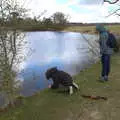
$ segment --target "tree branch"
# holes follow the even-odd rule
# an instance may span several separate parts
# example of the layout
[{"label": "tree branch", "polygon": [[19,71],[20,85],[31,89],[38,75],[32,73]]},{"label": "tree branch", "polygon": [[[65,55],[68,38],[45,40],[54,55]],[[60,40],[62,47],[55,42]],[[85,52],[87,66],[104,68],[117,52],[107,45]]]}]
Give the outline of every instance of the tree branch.
[{"label": "tree branch", "polygon": [[[86,42],[87,42],[89,46],[88,45],[88,50],[93,53],[93,55],[97,56],[98,55],[98,51],[96,51],[94,45],[91,43],[89,41],[82,33],[81,35]],[[96,46],[96,45],[95,44],[95,46]]]},{"label": "tree branch", "polygon": [[4,54],[4,58],[5,64],[8,64],[8,59],[7,52],[7,48],[5,47],[7,47],[5,42],[6,42],[4,38],[2,37],[1,36],[1,40],[3,48]]},{"label": "tree branch", "polygon": [[118,14],[115,15],[120,16],[120,14],[116,13]]},{"label": "tree branch", "polygon": [[108,0],[104,0],[104,2],[106,2],[110,4],[114,4],[118,2],[120,0],[116,0],[112,2]]},{"label": "tree branch", "polygon": [[116,12],[120,11],[120,8],[111,13],[107,16],[105,17],[108,17],[114,14],[119,14]]}]

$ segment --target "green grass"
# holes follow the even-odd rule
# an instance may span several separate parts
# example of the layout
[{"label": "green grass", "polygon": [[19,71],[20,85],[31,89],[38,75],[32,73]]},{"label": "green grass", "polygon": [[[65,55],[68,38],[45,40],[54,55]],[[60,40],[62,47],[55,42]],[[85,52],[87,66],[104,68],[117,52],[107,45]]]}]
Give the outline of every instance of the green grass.
[{"label": "green grass", "polygon": [[[78,74],[78,75],[74,76],[75,81],[79,84],[80,90],[71,96],[68,95],[64,93],[58,93],[58,91],[51,90],[47,89],[42,91],[31,97],[25,98],[24,100],[24,104],[17,108],[11,109],[10,108],[8,112],[0,114],[0,120],[120,120],[120,73],[119,75],[120,67],[120,54],[117,54],[112,57],[112,66],[111,64],[112,69],[110,77],[110,81],[103,83],[98,82],[98,79],[100,72],[101,67],[100,62],[91,66],[90,68],[83,71]],[[105,96],[109,99],[107,101],[101,100],[97,100],[97,101],[84,98],[81,97],[81,94],[90,95],[96,95]]]}]

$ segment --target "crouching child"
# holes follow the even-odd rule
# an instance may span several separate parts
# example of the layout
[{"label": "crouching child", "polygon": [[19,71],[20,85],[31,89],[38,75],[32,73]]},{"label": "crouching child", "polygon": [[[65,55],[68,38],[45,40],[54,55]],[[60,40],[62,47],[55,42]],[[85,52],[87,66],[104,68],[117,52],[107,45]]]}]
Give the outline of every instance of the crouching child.
[{"label": "crouching child", "polygon": [[52,89],[56,89],[60,87],[60,85],[62,85],[66,87],[68,87],[69,90],[69,94],[72,95],[73,93],[73,89],[74,87],[77,91],[79,89],[77,84],[73,82],[73,80],[71,76],[72,75],[70,75],[67,73],[63,71],[57,69],[57,67],[53,67],[53,68],[48,69],[45,74],[47,79],[50,80],[48,79],[52,79],[53,83],[51,87]]}]

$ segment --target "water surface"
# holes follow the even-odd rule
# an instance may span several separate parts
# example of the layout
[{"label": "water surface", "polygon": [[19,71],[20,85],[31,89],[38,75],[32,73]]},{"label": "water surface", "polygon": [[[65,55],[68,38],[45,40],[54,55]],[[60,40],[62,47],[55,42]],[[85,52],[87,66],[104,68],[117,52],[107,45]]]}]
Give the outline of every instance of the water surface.
[{"label": "water surface", "polygon": [[[25,95],[30,95],[34,93],[35,91],[43,89],[47,87],[48,87],[49,82],[46,80],[45,75],[45,71],[49,68],[57,66],[58,68],[67,72],[71,75],[74,75],[78,73],[85,67],[89,65],[91,60],[93,60],[94,62],[93,57],[92,58],[90,52],[88,52],[89,45],[80,33],[68,32],[55,32],[46,31],[42,32],[32,32],[26,33],[26,37],[25,39],[30,42],[29,47],[33,49],[33,52],[31,56],[25,61],[24,60],[23,67],[24,69],[22,73],[23,79],[24,80],[23,84],[22,93]],[[96,38],[95,36],[86,34],[85,37],[85,38],[93,40],[93,43]]]}]

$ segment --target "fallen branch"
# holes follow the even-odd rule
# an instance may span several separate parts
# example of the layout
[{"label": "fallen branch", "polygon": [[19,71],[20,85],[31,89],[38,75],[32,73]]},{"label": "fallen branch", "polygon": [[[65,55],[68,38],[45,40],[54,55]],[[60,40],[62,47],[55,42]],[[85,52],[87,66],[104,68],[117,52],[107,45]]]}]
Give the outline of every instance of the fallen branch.
[{"label": "fallen branch", "polygon": [[93,96],[85,95],[81,95],[82,97],[87,98],[94,100],[101,100],[99,99],[107,100],[107,97],[97,96]]}]

